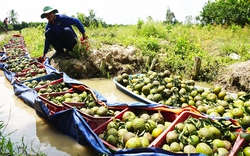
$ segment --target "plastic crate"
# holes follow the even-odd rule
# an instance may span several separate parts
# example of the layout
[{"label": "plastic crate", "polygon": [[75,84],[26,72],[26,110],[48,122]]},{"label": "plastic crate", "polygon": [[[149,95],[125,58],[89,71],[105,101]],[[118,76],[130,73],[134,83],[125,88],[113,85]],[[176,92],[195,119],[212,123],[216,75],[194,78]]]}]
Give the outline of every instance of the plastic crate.
[{"label": "plastic crate", "polygon": [[[94,129],[106,122],[112,118],[116,116],[104,116],[96,117],[85,113],[81,111],[80,112],[80,108],[81,108],[85,107],[85,103],[81,102],[83,103],[75,103],[63,102],[63,104],[65,108],[65,109],[76,108],[76,109],[81,115],[85,120],[87,122],[91,129]],[[119,107],[119,106],[115,108],[113,107],[108,107],[109,110],[113,110],[114,111],[119,110],[117,111],[122,111],[126,109],[126,107]]]},{"label": "plastic crate", "polygon": [[39,97],[45,105],[46,106],[47,106],[50,112],[50,116],[51,115],[60,111],[64,110],[64,108],[63,104],[59,105],[49,100],[48,98],[53,97],[60,96],[65,94],[65,92],[63,93],[62,92],[58,93],[44,94],[38,95],[38,99]]},{"label": "plastic crate", "polygon": [[[170,131],[174,130],[176,124],[181,123],[188,119],[190,116],[194,118],[205,118],[203,119],[207,118],[206,116],[192,112],[187,111],[183,111],[173,123],[171,126],[158,136],[159,137],[155,139],[149,146],[150,147],[155,147],[162,148],[162,147],[166,142],[166,136]],[[241,131],[242,129],[239,127],[237,130],[237,132]],[[236,124],[237,123],[232,121],[236,126],[240,126]]]},{"label": "plastic crate", "polygon": [[[230,156],[236,156],[239,154],[237,153],[241,151],[239,150],[243,150],[246,146],[248,146],[250,142],[250,140],[249,140],[242,138],[239,134],[235,142],[229,155]],[[250,133],[249,134],[250,136]]]},{"label": "plastic crate", "polygon": [[[140,115],[138,114],[141,110],[145,110],[149,112],[149,114],[152,114],[157,112],[160,110],[156,110],[152,108],[138,107],[128,107],[115,117],[117,119],[122,119],[123,114],[127,111],[131,111],[135,113],[136,115]],[[173,122],[179,116],[174,111],[168,110],[164,111],[162,108],[161,113],[166,121]],[[113,121],[113,118],[108,121],[104,123],[95,129],[93,131],[98,135],[106,131],[106,128],[109,123],[109,122]],[[110,144],[104,140],[100,138],[103,143],[105,146],[113,151],[117,151],[120,150],[119,148],[114,146]],[[157,139],[159,136],[156,138]]]},{"label": "plastic crate", "polygon": [[[17,81],[20,82],[26,81],[34,78],[39,77],[39,75],[43,76],[47,74],[46,70],[45,69],[43,73],[35,72],[30,72],[20,73],[16,73],[15,76],[14,76]],[[25,80],[21,79],[25,77],[29,74],[31,74],[32,77],[28,79],[23,79]]]},{"label": "plastic crate", "polygon": [[[55,73],[51,73],[40,77],[34,78],[24,81],[23,81],[20,83],[31,82],[34,80],[38,82],[39,82],[43,80],[43,81],[50,80],[52,82],[56,81],[63,78],[63,76],[64,75]],[[34,88],[36,91],[40,89],[38,88],[41,88],[45,86],[45,85],[40,86],[42,87],[36,87]],[[47,83],[46,85],[48,85]]]},{"label": "plastic crate", "polygon": [[[64,78],[61,78],[53,81],[50,82],[52,83],[49,83],[40,87],[35,88],[35,89],[38,93],[40,89],[43,88],[47,88],[49,86],[55,87],[53,86],[60,84],[64,82],[63,79]],[[73,92],[73,89],[69,84],[65,83],[65,84],[68,88],[68,90],[63,90],[57,92]]]}]

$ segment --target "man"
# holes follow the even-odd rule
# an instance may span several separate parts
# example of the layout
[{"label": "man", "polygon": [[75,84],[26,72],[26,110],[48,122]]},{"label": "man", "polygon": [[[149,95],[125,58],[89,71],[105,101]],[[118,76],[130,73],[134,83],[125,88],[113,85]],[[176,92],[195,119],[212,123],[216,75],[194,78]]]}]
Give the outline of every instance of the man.
[{"label": "man", "polygon": [[4,28],[6,35],[8,32],[8,18],[5,18],[4,21]]},{"label": "man", "polygon": [[[72,27],[72,25],[75,25],[82,34],[82,39],[87,39],[88,37],[86,36],[84,27],[82,23],[77,18],[73,18],[63,14],[57,14],[58,10],[53,8],[50,6],[45,6],[43,9],[43,13],[41,14],[41,18],[47,18],[48,22],[45,29],[45,39],[43,56],[44,58],[49,49],[50,45],[52,45],[52,46],[56,51],[52,57],[54,58],[60,55],[65,53],[65,58],[70,60],[71,56],[68,52],[73,50],[74,45],[76,45],[77,41],[77,36],[75,32]],[[64,49],[66,49],[66,52],[64,52]]]}]

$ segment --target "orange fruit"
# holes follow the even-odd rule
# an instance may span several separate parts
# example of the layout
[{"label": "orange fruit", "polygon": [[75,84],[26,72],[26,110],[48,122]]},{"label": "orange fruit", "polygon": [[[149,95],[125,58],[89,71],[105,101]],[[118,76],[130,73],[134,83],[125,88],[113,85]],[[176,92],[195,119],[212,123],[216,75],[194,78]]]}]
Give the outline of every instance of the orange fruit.
[{"label": "orange fruit", "polygon": [[166,88],[170,89],[175,86],[173,84],[173,83],[167,83],[166,86]]},{"label": "orange fruit", "polygon": [[248,146],[244,148],[243,152],[245,156],[250,156],[250,146]]},{"label": "orange fruit", "polygon": [[220,93],[219,91],[218,98],[221,100],[225,99],[224,98],[227,94],[225,91],[221,91]]},{"label": "orange fruit", "polygon": [[244,112],[243,111],[242,109],[238,108],[233,108],[231,111],[232,115],[236,118],[240,118],[243,117]]},{"label": "orange fruit", "polygon": [[190,96],[195,97],[198,93],[198,91],[197,90],[193,90],[190,94]]},{"label": "orange fruit", "polygon": [[250,105],[250,100],[246,101],[245,100],[244,106],[249,107]]},{"label": "orange fruit", "polygon": [[242,119],[242,123],[245,128],[246,128],[250,127],[250,116],[244,116]]},{"label": "orange fruit", "polygon": [[241,91],[237,93],[237,96],[238,98],[247,94],[247,92],[243,91]]},{"label": "orange fruit", "polygon": [[217,95],[214,93],[209,93],[206,98],[208,99],[206,100],[213,101],[215,102],[217,99]]},{"label": "orange fruit", "polygon": [[220,93],[222,89],[221,86],[216,86],[213,88],[213,92],[217,95]]},{"label": "orange fruit", "polygon": [[219,106],[216,107],[216,111],[221,115],[223,115],[225,112],[225,108],[224,107],[219,105]]},{"label": "orange fruit", "polygon": [[153,138],[157,138],[163,131],[163,129],[159,127],[155,128],[154,128],[152,132],[152,136]]}]

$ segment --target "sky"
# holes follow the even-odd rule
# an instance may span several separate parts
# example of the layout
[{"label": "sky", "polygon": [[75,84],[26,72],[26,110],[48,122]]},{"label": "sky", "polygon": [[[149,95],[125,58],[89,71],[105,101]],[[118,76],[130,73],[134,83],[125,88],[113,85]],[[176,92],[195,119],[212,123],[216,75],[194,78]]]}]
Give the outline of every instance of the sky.
[{"label": "sky", "polygon": [[0,10],[0,20],[4,20],[5,16],[6,18],[11,9],[18,13],[18,22],[46,22],[46,19],[41,19],[40,16],[43,11],[43,7],[48,5],[58,9],[59,13],[66,14],[70,16],[75,15],[75,17],[77,13],[82,13],[88,16],[89,14],[89,10],[93,10],[96,16],[97,17],[102,19],[105,23],[110,24],[136,24],[139,19],[146,20],[148,16],[152,17],[154,21],[164,21],[166,17],[166,12],[169,7],[174,14],[178,21],[185,22],[185,17],[191,15],[194,17],[198,15],[202,8],[208,0],[66,0],[26,0],[7,0],[1,3]]}]

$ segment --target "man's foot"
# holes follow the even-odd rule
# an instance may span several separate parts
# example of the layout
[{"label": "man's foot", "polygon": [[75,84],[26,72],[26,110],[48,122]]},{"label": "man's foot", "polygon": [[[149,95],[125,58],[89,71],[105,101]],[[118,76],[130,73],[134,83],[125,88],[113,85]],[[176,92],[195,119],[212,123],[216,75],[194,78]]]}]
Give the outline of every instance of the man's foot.
[{"label": "man's foot", "polygon": [[54,58],[58,57],[61,53],[60,52],[56,52],[52,55],[51,59]]}]

